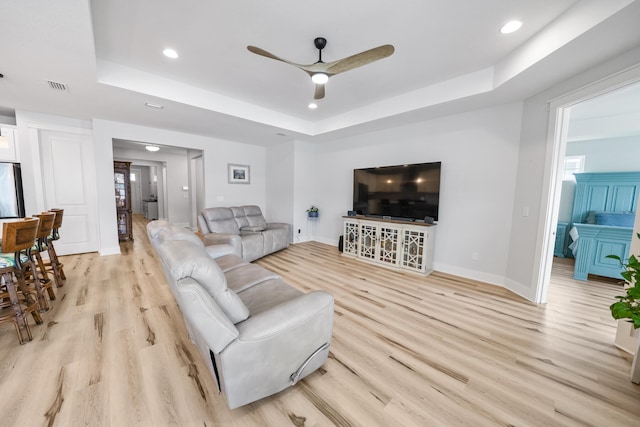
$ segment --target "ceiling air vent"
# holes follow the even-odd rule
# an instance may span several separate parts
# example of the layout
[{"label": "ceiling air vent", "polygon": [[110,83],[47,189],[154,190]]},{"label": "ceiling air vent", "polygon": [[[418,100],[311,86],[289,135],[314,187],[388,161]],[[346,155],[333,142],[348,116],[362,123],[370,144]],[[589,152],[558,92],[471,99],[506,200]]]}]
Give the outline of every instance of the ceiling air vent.
[{"label": "ceiling air vent", "polygon": [[50,88],[56,90],[64,91],[68,91],[68,86],[63,83],[47,80],[47,82]]}]

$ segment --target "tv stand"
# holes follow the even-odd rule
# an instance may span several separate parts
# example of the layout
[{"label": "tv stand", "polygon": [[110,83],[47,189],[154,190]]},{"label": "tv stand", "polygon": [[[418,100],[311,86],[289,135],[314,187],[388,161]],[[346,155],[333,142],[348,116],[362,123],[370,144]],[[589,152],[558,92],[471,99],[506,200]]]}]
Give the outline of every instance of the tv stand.
[{"label": "tv stand", "polygon": [[344,216],[343,255],[355,257],[360,260],[403,271],[411,271],[427,275],[433,271],[433,256],[435,233],[435,224],[417,223],[404,219],[400,220],[359,216],[354,217]]}]

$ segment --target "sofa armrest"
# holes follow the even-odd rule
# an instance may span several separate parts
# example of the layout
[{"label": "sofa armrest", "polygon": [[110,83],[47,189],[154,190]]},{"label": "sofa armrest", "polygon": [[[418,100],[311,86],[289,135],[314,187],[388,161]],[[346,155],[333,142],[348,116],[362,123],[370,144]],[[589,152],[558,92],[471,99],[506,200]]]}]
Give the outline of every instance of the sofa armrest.
[{"label": "sofa armrest", "polygon": [[242,256],[242,241],[241,236],[235,234],[219,233],[212,232],[208,234],[203,235],[202,240],[205,246],[220,245],[230,245],[233,249],[233,253],[239,256]]},{"label": "sofa armrest", "polygon": [[211,245],[205,246],[205,250],[211,258],[216,259],[226,255],[231,255],[229,254],[237,255],[235,248],[229,244],[215,244]]},{"label": "sofa armrest", "polygon": [[230,408],[234,408],[280,391],[319,368],[327,360],[332,334],[334,306],[333,296],[323,291],[315,291],[276,305],[249,318],[235,325],[239,332],[238,338],[229,344],[220,355],[223,381],[223,390],[227,397]]},{"label": "sofa armrest", "polygon": [[[244,321],[235,325],[239,332],[239,341],[244,343],[266,340],[295,328],[319,316],[330,314],[330,318],[333,319],[333,308],[334,300],[332,295],[323,291],[314,291],[277,305],[254,316],[250,317]],[[332,330],[332,321],[327,324],[328,331]]]},{"label": "sofa armrest", "polygon": [[226,346],[237,338],[239,334],[237,329],[220,308],[219,306],[211,301],[211,296],[198,284],[192,279],[187,279],[176,285],[178,289],[179,306],[188,328],[191,332],[198,335],[191,338],[198,343],[204,341],[209,348],[217,353],[221,352]]},{"label": "sofa armrest", "polygon": [[284,228],[288,229],[290,228],[290,224],[286,223],[267,223],[267,225],[266,229],[273,229]]},{"label": "sofa armrest", "polygon": [[203,215],[201,214],[197,216],[197,223],[198,231],[203,235],[210,233],[210,231],[205,219]]}]

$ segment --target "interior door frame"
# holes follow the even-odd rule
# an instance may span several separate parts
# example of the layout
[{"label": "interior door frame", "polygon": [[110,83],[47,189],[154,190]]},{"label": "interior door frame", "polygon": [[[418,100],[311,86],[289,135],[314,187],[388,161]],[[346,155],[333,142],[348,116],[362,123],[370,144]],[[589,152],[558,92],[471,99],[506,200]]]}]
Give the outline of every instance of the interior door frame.
[{"label": "interior door frame", "polygon": [[[563,161],[566,151],[566,140],[571,107],[581,102],[592,99],[627,86],[640,83],[640,64],[628,68],[576,90],[549,100],[549,121],[547,141],[547,158],[544,175],[545,179],[543,197],[541,208],[544,213],[540,219],[542,223],[540,229],[542,234],[538,240],[542,246],[539,259],[534,302],[542,304],[546,303],[552,265],[555,240],[555,230],[559,213],[560,203]],[[634,228],[634,235],[639,231]]]}]

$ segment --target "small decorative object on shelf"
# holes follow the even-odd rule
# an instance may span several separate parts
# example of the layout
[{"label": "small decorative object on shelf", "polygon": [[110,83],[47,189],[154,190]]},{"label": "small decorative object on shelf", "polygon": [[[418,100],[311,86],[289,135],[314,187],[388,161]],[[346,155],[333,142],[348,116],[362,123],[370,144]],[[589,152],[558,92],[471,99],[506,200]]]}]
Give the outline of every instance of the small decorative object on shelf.
[{"label": "small decorative object on shelf", "polygon": [[319,210],[316,206],[312,205],[306,212],[308,213],[308,217],[311,218],[317,218],[319,215]]}]

